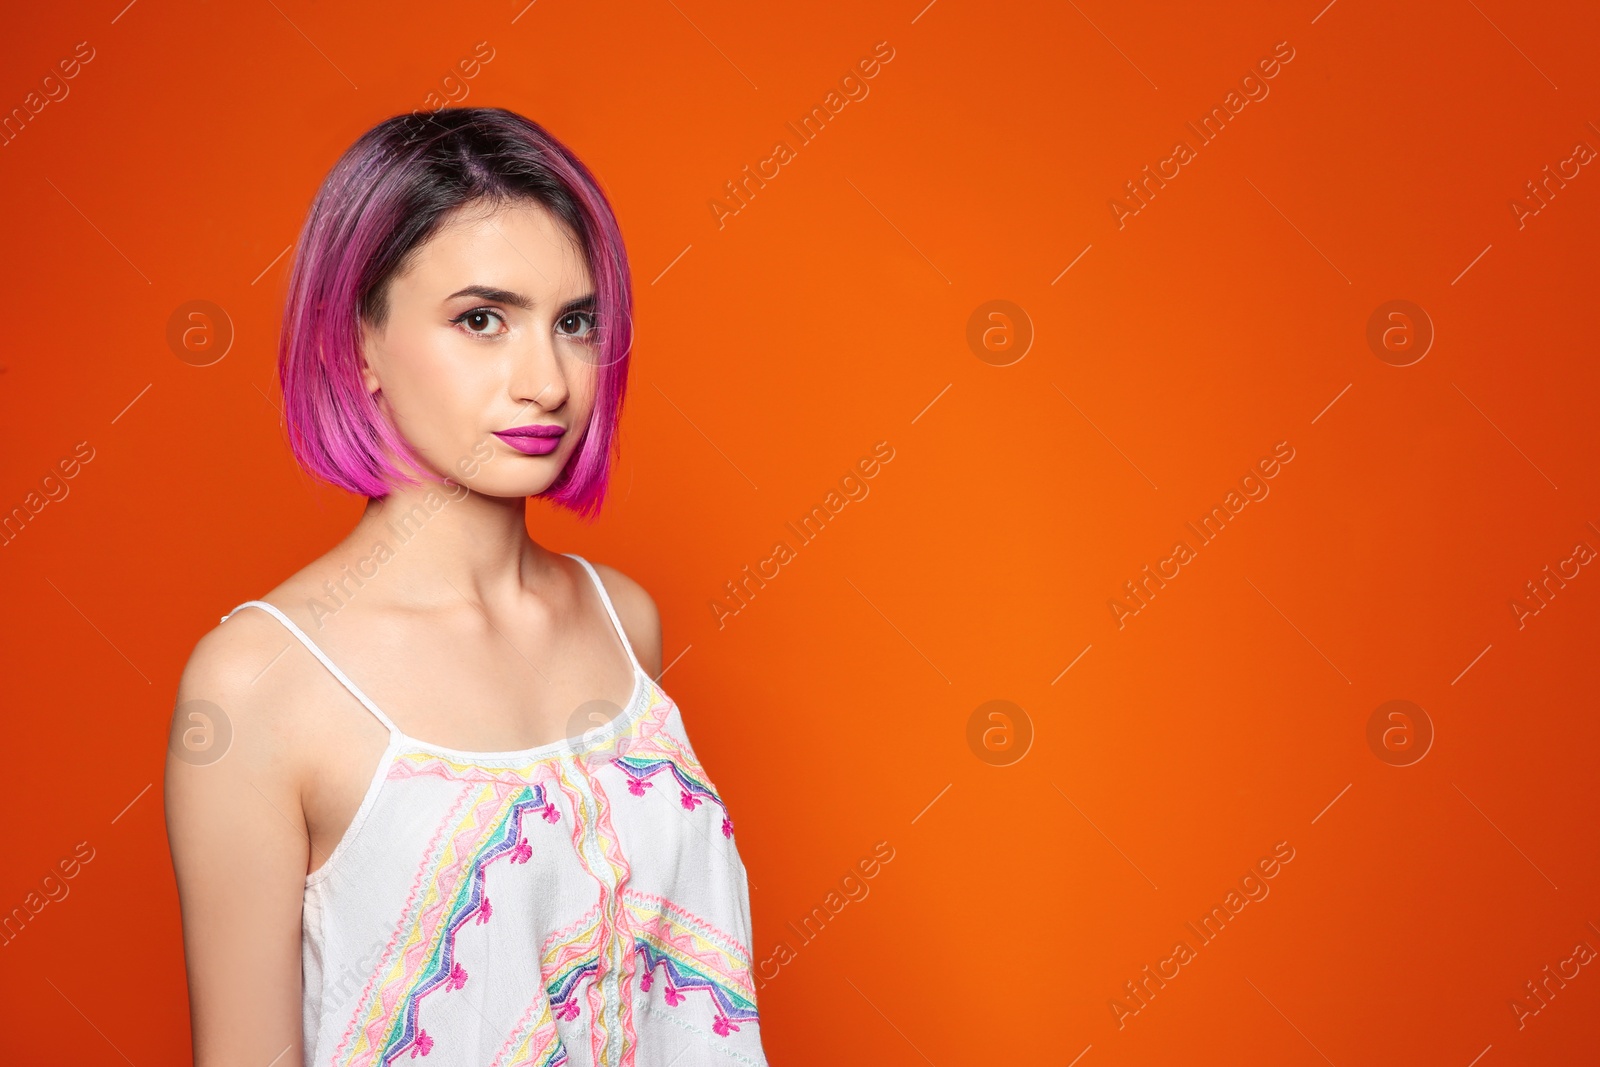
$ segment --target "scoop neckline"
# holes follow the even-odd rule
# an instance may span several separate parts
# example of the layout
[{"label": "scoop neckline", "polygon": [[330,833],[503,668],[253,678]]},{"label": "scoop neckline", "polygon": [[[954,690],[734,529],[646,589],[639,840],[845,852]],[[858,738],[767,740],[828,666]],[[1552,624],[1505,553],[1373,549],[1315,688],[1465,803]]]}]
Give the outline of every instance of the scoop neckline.
[{"label": "scoop neckline", "polygon": [[516,750],[486,752],[455,749],[418,738],[396,727],[394,741],[401,747],[473,762],[524,762],[558,754],[578,756],[602,746],[638,719],[651,702],[645,699],[655,684],[642,667],[634,665],[634,687],[625,708],[603,726],[574,737],[568,737],[534,747]]}]

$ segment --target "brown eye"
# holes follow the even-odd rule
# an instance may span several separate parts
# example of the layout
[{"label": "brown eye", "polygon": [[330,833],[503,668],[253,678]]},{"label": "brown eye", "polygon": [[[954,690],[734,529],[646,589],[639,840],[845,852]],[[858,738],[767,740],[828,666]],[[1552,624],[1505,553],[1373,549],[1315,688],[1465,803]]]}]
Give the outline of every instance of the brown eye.
[{"label": "brown eye", "polygon": [[587,311],[575,311],[564,316],[557,324],[565,335],[581,342],[592,342],[598,338],[598,325],[596,313]]},{"label": "brown eye", "polygon": [[496,310],[484,308],[469,310],[451,321],[456,324],[464,325],[469,333],[477,335],[488,336],[495,335],[488,329],[497,323],[504,324],[504,319]]}]

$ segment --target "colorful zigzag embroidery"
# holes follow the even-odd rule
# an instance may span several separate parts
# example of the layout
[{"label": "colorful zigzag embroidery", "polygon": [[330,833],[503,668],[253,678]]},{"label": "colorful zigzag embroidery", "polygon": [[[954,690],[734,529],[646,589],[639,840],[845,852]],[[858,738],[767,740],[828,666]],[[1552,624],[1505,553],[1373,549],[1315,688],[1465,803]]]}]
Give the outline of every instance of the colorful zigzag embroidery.
[{"label": "colorful zigzag embroidery", "polygon": [[[468,863],[461,865],[461,875],[446,910],[448,917],[435,931],[434,941],[403,998],[401,1010],[393,1016],[377,1062],[388,1065],[410,1051],[411,1056],[427,1056],[434,1046],[434,1040],[418,1020],[423,998],[439,989],[460,989],[470,975],[453,956],[457,932],[468,923],[486,923],[495,912],[482,883],[488,865],[504,857],[515,864],[526,864],[534,850],[522,832],[523,816],[535,812],[551,823],[561,816],[547,800],[543,785],[524,785],[510,796]],[[435,886],[444,890],[448,884],[448,871]],[[504,790],[491,784],[488,789],[504,798]]]},{"label": "colorful zigzag embroidery", "polygon": [[733,822],[727,813],[726,806],[710,784],[688,773],[672,758],[665,756],[654,758],[636,755],[626,755],[613,758],[610,762],[627,775],[629,792],[635,796],[643,796],[652,783],[651,779],[664,770],[676,780],[680,788],[679,802],[685,810],[693,811],[708,798],[723,809],[722,831],[725,837],[732,837]]}]

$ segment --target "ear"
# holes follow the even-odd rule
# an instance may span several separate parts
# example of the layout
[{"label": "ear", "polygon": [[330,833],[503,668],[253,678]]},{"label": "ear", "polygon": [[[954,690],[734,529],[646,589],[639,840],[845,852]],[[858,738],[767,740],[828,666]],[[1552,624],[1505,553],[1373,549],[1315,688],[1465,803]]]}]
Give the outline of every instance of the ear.
[{"label": "ear", "polygon": [[364,389],[371,395],[381,392],[381,383],[374,368],[371,356],[375,344],[366,322],[362,320],[358,324],[360,342],[360,375]]}]

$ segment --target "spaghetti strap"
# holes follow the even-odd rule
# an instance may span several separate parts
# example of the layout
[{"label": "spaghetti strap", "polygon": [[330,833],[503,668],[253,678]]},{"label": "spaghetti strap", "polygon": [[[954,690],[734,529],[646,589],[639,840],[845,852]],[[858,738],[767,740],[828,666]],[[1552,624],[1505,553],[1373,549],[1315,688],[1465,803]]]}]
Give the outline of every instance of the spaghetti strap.
[{"label": "spaghetti strap", "polygon": [[258,607],[277,618],[349,691],[365,707],[388,729],[392,738],[400,736],[402,732],[378,706],[336,665],[322,651],[294,622],[275,606],[265,601],[253,600],[239,605],[222,618],[222,623],[244,607]]},{"label": "spaghetti strap", "polygon": [[595,568],[585,558],[573,553],[562,553],[582,564],[589,574],[611,621],[635,670],[642,672],[643,669],[637,659],[610,598]]}]

